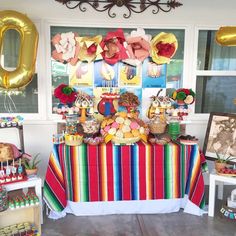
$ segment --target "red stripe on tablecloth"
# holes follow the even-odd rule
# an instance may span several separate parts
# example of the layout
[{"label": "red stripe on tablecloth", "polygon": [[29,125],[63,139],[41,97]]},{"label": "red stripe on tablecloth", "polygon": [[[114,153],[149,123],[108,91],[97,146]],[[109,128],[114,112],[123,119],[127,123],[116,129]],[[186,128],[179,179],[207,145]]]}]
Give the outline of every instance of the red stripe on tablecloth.
[{"label": "red stripe on tablecloth", "polygon": [[155,174],[154,172],[155,184],[155,195],[154,193],[155,199],[164,199],[164,178],[164,145],[155,145],[154,152],[154,158],[155,158],[154,162]]},{"label": "red stripe on tablecloth", "polygon": [[98,167],[98,159],[97,161],[98,153],[97,155],[98,146],[92,145],[87,145],[88,151],[87,150],[88,163],[88,167],[89,185],[89,201],[99,201],[99,184]]},{"label": "red stripe on tablecloth", "polygon": [[178,198],[182,197],[181,196],[180,185],[181,180],[180,177],[180,173],[181,169],[180,164],[181,163],[180,160],[181,156],[180,158],[180,145],[176,145],[177,151],[176,155],[177,154],[176,158],[177,158],[176,162],[177,166],[176,171],[176,193]]},{"label": "red stripe on tablecloth", "polygon": [[64,207],[66,207],[67,204],[66,193],[65,189],[61,186],[60,182],[58,181],[51,168],[49,167],[47,170],[46,177],[45,177],[48,184],[55,195],[60,202],[63,206]]},{"label": "red stripe on tablecloth", "polygon": [[146,148],[145,145],[141,142],[139,142],[139,186],[140,196],[140,200],[146,200],[146,150],[145,152]]},{"label": "red stripe on tablecloth", "polygon": [[65,165],[64,161],[65,151],[65,146],[63,143],[58,145],[58,149],[60,164],[61,169],[63,177],[64,175],[65,177]]},{"label": "red stripe on tablecloth", "polygon": [[204,196],[204,181],[202,173],[200,172],[198,175],[197,181],[194,186],[194,190],[192,196],[189,197],[192,202],[198,206],[200,206],[202,200]]},{"label": "red stripe on tablecloth", "polygon": [[106,150],[107,166],[107,188],[108,194],[107,192],[108,201],[114,201],[114,186],[113,181],[114,183],[113,170],[113,153],[112,144],[111,142],[106,145]]},{"label": "red stripe on tablecloth", "polygon": [[122,191],[123,197],[122,195],[122,200],[131,200],[131,165],[130,167],[131,161],[131,153],[130,146],[126,145],[121,147],[121,162],[122,180]]}]

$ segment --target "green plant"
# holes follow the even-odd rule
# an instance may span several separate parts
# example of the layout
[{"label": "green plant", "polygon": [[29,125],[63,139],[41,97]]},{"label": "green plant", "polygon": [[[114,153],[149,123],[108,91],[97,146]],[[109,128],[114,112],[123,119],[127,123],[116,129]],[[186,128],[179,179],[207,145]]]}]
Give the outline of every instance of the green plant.
[{"label": "green plant", "polygon": [[37,154],[33,157],[31,159],[25,158],[23,159],[23,163],[25,167],[25,169],[36,169],[41,160],[38,159],[40,158],[38,158],[40,154],[39,153]]},{"label": "green plant", "polygon": [[225,154],[219,154],[215,149],[215,151],[217,158],[216,162],[221,163],[228,163],[228,162],[233,160],[236,159],[236,158],[235,158],[230,155],[226,156],[226,152]]}]

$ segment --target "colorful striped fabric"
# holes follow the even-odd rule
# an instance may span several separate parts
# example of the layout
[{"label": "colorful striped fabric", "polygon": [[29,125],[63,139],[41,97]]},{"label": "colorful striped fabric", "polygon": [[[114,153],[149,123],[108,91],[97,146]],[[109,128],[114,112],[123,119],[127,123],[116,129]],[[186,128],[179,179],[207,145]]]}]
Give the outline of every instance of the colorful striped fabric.
[{"label": "colorful striped fabric", "polygon": [[83,144],[80,146],[69,146],[62,144],[55,145],[49,161],[44,188],[44,196],[45,200],[51,209],[55,211],[62,211],[66,206],[68,200],[76,202],[99,201],[141,200],[183,198],[186,193],[191,201],[202,209],[204,206],[204,184],[202,172],[202,165],[206,160],[201,156],[197,145],[180,145],[172,143],[165,145],[152,145],[139,142],[134,145],[128,146],[118,146],[111,143],[95,146]]}]

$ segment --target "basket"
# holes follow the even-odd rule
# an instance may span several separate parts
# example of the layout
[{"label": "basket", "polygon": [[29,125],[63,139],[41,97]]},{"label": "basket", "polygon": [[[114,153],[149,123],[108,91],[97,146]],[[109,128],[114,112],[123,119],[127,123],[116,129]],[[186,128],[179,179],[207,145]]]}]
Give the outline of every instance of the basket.
[{"label": "basket", "polygon": [[112,142],[116,145],[131,145],[139,141],[140,139],[140,137],[124,138],[113,137],[112,140]]},{"label": "basket", "polygon": [[66,134],[65,137],[65,144],[71,146],[78,146],[82,144],[83,140],[83,136],[79,135],[74,135]]},{"label": "basket", "polygon": [[152,122],[154,123],[149,123],[148,127],[150,131],[150,133],[155,134],[160,134],[165,133],[166,128],[167,124],[165,123],[156,123]]}]

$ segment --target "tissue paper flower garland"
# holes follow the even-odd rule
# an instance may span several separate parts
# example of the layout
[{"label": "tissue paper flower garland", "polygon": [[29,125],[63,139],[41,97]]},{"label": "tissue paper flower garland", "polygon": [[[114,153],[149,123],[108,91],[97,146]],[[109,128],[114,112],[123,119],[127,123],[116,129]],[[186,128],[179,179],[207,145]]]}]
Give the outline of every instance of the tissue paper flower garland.
[{"label": "tissue paper flower garland", "polygon": [[117,29],[116,31],[108,32],[104,38],[100,35],[92,37],[78,37],[77,33],[67,32],[69,33],[56,34],[52,39],[52,43],[55,48],[52,53],[52,58],[63,63],[69,63],[75,66],[78,60],[90,62],[103,59],[107,64],[113,65],[118,62],[122,61],[133,66],[137,66],[143,62],[147,57],[151,56],[152,60],[157,64],[162,64],[169,63],[171,58],[174,56],[178,47],[178,43],[174,34],[170,33],[165,33],[163,32],[157,35],[151,40],[151,35],[145,34],[145,30],[140,28],[133,31],[125,37],[122,29]]},{"label": "tissue paper flower garland", "polygon": [[182,102],[187,105],[189,105],[193,103],[194,103],[195,99],[195,92],[191,89],[181,88],[173,92],[172,97],[173,100],[177,100],[177,102]]},{"label": "tissue paper flower garland", "polygon": [[52,53],[52,58],[63,63],[68,62],[72,65],[76,65],[76,64],[78,60],[79,46],[77,42],[75,40],[75,36],[77,36],[77,35],[71,32],[67,32],[69,33],[56,34],[52,39],[52,43],[55,48],[55,49]]}]

